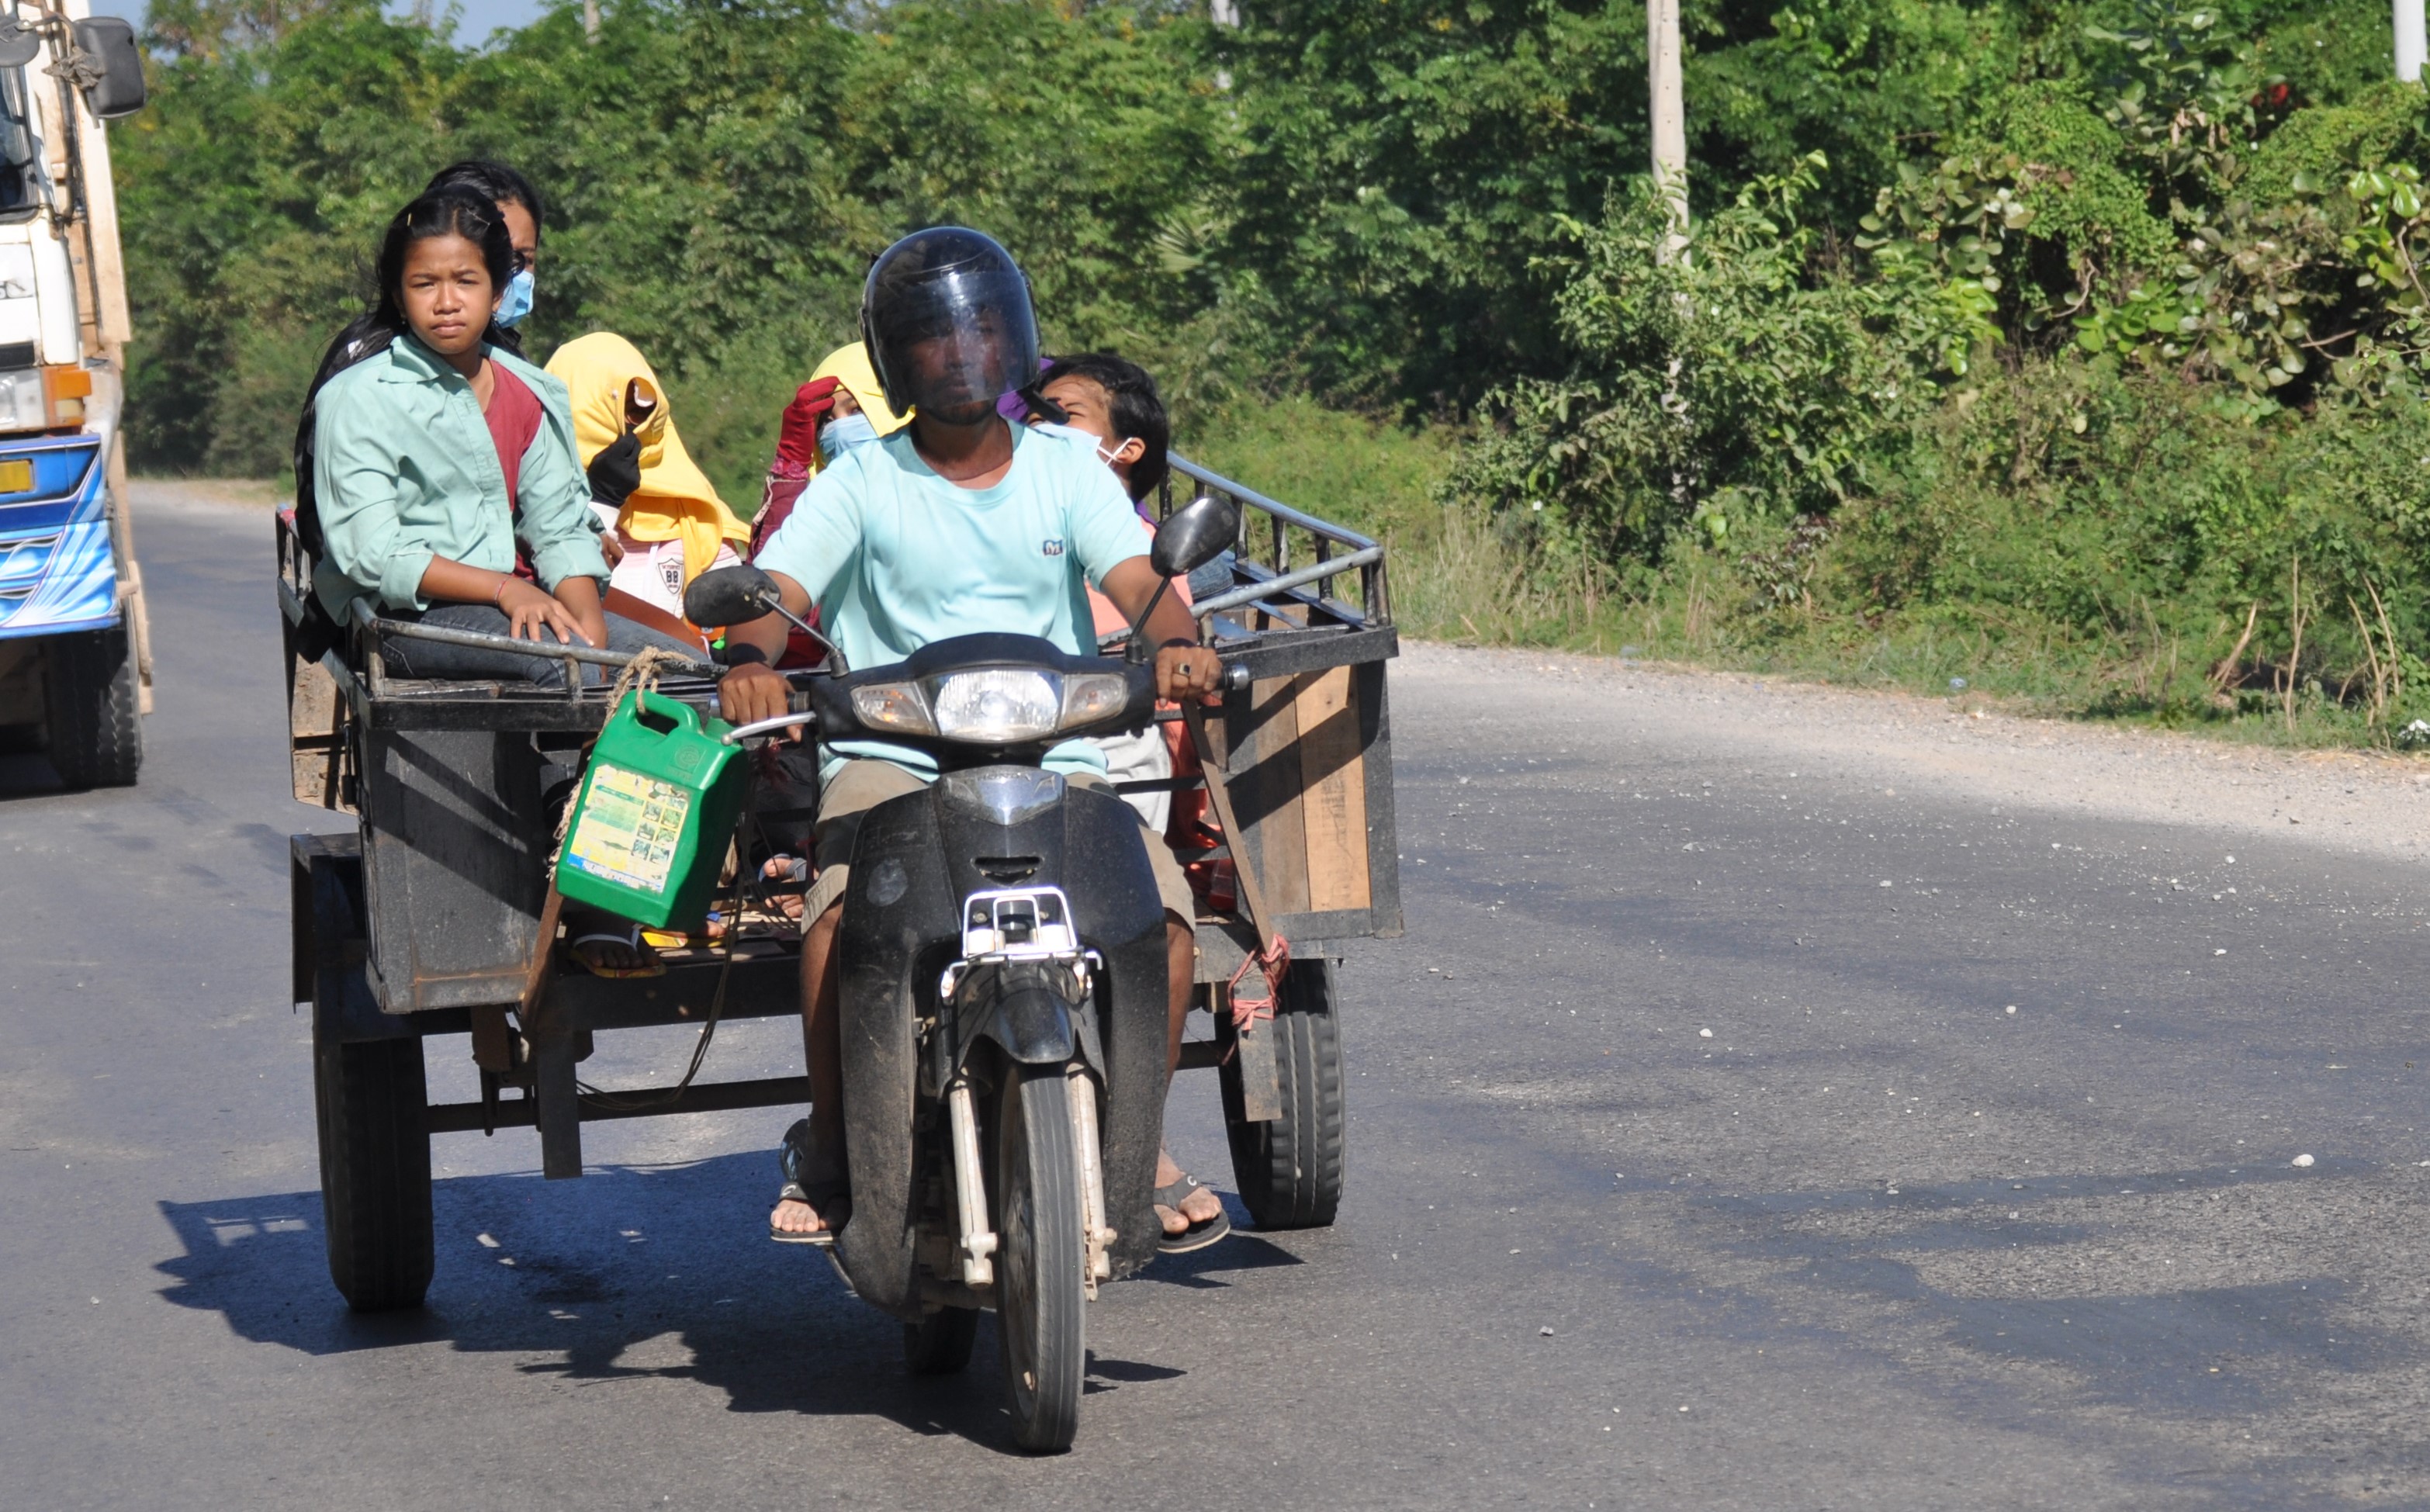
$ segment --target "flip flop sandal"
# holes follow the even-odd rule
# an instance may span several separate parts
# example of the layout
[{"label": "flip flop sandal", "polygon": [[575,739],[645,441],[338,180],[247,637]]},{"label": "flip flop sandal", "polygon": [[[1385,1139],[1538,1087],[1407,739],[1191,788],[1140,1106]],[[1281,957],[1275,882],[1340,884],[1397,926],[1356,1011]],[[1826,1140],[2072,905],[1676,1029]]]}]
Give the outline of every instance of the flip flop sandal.
[{"label": "flip flop sandal", "polygon": [[686,949],[700,948],[714,944],[723,935],[723,913],[712,911],[706,916],[703,928],[697,931],[680,931],[643,927],[641,931],[641,938],[645,944],[657,949]]},{"label": "flip flop sandal", "polygon": [[779,1190],[779,1201],[796,1201],[810,1206],[824,1225],[818,1231],[806,1233],[779,1230],[771,1222],[770,1238],[776,1242],[831,1248],[838,1232],[851,1218],[851,1202],[848,1178],[835,1177],[814,1180],[807,1178],[815,1162],[807,1119],[802,1119],[789,1128],[779,1147],[780,1169],[786,1179]]},{"label": "flip flop sandal", "polygon": [[[1190,1226],[1179,1233],[1161,1233],[1158,1243],[1158,1252],[1170,1254],[1187,1254],[1207,1247],[1229,1236],[1233,1229],[1227,1213],[1220,1209],[1211,1219],[1190,1221]],[[1186,1174],[1175,1182],[1155,1188],[1152,1199],[1157,1205],[1168,1208],[1188,1221],[1180,1206],[1193,1192],[1207,1188]]]},{"label": "flip flop sandal", "polygon": [[[656,977],[665,974],[666,966],[642,940],[643,932],[638,925],[623,930],[599,930],[576,936],[568,941],[568,953],[591,974],[608,979],[631,979]],[[640,954],[642,964],[631,967],[608,967],[594,963],[581,955],[580,946],[593,943],[610,943],[624,946]]]},{"label": "flip flop sandal", "polygon": [[815,1232],[795,1232],[777,1229],[772,1221],[769,1237],[774,1242],[831,1248],[840,1230],[851,1218],[851,1198],[846,1184],[841,1180],[808,1186],[788,1181],[780,1187],[779,1201],[796,1201],[810,1206],[825,1226]]}]

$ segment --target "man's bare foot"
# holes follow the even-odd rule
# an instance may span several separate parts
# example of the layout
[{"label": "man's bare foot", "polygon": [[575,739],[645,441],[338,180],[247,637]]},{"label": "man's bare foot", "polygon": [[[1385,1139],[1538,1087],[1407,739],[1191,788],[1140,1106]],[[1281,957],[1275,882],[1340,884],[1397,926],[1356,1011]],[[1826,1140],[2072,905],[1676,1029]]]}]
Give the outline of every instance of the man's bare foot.
[{"label": "man's bare foot", "polygon": [[836,1162],[819,1158],[812,1142],[809,1121],[805,1118],[789,1128],[780,1146],[780,1167],[785,1177],[779,1200],[770,1218],[770,1237],[780,1242],[822,1244],[831,1242],[832,1232],[848,1221],[851,1210],[850,1189]]},{"label": "man's bare foot", "polygon": [[772,1214],[770,1223],[773,1232],[787,1234],[807,1235],[824,1232],[826,1225],[818,1213],[808,1203],[789,1198],[779,1201]]},{"label": "man's bare foot", "polygon": [[[768,883],[798,885],[809,881],[809,868],[804,858],[784,855],[773,856],[763,864],[762,876]],[[806,900],[801,892],[789,892],[775,896],[768,901],[774,911],[791,920],[801,920]]]},{"label": "man's bare foot", "polygon": [[[1223,1214],[1223,1204],[1212,1190],[1202,1187],[1190,1191],[1177,1208],[1157,1205],[1155,1211],[1166,1236],[1179,1236],[1196,1225],[1208,1222]],[[1160,1147],[1155,1184],[1160,1188],[1190,1179],[1166,1150]]]}]

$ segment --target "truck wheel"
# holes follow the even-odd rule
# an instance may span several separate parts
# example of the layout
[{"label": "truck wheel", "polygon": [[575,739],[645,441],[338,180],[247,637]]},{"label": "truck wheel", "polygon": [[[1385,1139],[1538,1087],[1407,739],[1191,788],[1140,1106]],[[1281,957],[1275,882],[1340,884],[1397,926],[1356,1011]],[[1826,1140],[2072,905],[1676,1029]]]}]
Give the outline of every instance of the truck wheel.
[{"label": "truck wheel", "polygon": [[911,1374],[924,1376],[957,1374],[965,1369],[973,1352],[979,1315],[976,1308],[947,1307],[924,1317],[920,1322],[904,1324],[904,1350],[907,1366]]},{"label": "truck wheel", "polygon": [[1221,1071],[1223,1104],[1238,1192],[1258,1229],[1276,1230],[1330,1226],[1335,1221],[1344,1179],[1346,1125],[1340,1045],[1336,1015],[1332,960],[1322,957],[1293,962],[1285,976],[1273,1025],[1282,1116],[1268,1122],[1244,1122],[1238,1061],[1227,1062]]},{"label": "truck wheel", "polygon": [[64,782],[73,789],[134,785],[143,755],[138,711],[137,671],[124,626],[115,629],[55,637],[46,647],[45,687],[49,758]]},{"label": "truck wheel", "polygon": [[1001,1353],[1017,1443],[1035,1453],[1068,1451],[1075,1436],[1085,1367],[1084,1323],[1087,1250],[1083,1235],[1083,1204],[1064,1067],[1012,1066],[1000,1095],[994,1190],[998,1241],[995,1274]]},{"label": "truck wheel", "polygon": [[352,1308],[365,1313],[420,1306],[434,1270],[432,1189],[423,1045],[414,1038],[355,1043],[318,1042],[315,1047],[315,1084],[327,1256],[332,1279]]}]

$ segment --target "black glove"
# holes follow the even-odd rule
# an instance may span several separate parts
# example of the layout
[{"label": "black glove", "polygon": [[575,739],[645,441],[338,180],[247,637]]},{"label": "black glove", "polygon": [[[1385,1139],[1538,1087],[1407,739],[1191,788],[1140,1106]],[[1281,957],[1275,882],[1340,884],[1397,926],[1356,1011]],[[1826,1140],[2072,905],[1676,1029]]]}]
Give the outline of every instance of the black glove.
[{"label": "black glove", "polygon": [[600,450],[589,464],[586,472],[592,496],[598,502],[618,509],[641,484],[640,442],[635,435],[626,433]]}]

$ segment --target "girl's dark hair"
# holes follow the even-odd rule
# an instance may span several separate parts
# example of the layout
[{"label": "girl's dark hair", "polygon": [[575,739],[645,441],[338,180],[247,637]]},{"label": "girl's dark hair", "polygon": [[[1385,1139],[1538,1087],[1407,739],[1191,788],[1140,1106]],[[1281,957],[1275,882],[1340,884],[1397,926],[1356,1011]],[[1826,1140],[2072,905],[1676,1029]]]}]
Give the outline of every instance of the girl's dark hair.
[{"label": "girl's dark hair", "polygon": [[536,230],[544,230],[545,215],[541,195],[528,178],[509,165],[489,159],[465,159],[451,164],[435,174],[425,189],[426,193],[451,188],[466,188],[494,203],[513,202],[520,205],[532,216]]},{"label": "girl's dark hair", "polygon": [[[318,393],[337,374],[386,350],[408,328],[400,299],[406,259],[413,242],[450,235],[460,236],[479,248],[494,290],[503,288],[512,271],[513,250],[495,199],[472,189],[450,187],[424,192],[389,222],[375,262],[375,295],[371,307],[345,325],[326,349],[307,393],[293,446],[297,493],[296,518],[299,536],[315,555],[324,550],[311,485]],[[509,346],[507,331],[492,321],[483,338],[492,345]]]},{"label": "girl's dark hair", "polygon": [[1142,457],[1129,469],[1128,490],[1135,502],[1145,499],[1160,486],[1169,472],[1170,421],[1153,377],[1138,365],[1111,353],[1091,353],[1056,358],[1027,392],[1040,394],[1045,386],[1069,375],[1093,381],[1109,395],[1109,417],[1119,440],[1138,439],[1142,444]]}]

